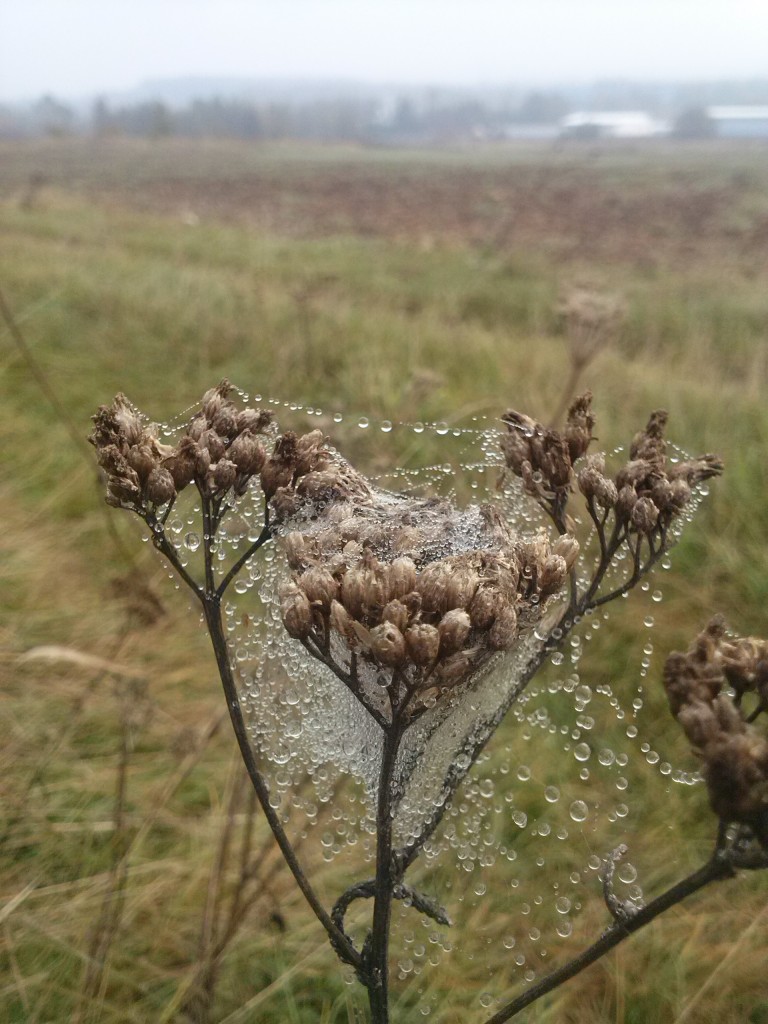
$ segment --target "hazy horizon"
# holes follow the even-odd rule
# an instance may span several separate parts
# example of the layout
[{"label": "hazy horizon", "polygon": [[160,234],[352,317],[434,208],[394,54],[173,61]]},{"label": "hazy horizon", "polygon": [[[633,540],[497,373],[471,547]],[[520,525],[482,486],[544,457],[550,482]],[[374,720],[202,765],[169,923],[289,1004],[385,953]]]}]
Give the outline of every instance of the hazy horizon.
[{"label": "hazy horizon", "polygon": [[223,78],[332,80],[378,84],[476,86],[584,84],[605,79],[644,82],[746,80],[768,76],[768,4],[754,0],[628,0],[620,5],[602,0],[441,0],[390,0],[386,7],[377,0],[283,0],[280,6],[244,0],[148,0],[101,2],[97,0],[28,0],[0,11],[0,101],[19,101],[50,93],[69,100],[136,89],[147,81],[180,78]]}]

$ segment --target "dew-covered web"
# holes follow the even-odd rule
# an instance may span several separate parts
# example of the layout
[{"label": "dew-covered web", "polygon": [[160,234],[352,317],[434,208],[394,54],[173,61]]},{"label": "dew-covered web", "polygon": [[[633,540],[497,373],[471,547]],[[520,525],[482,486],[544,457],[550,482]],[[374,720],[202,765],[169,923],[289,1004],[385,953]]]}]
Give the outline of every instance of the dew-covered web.
[{"label": "dew-covered web", "polygon": [[[658,732],[647,712],[646,676],[660,673],[651,639],[663,571],[640,585],[634,596],[640,639],[627,669],[618,677],[589,674],[586,649],[608,631],[610,611],[602,608],[576,623],[560,648],[550,626],[562,608],[555,607],[509,651],[491,657],[463,693],[428,710],[406,730],[398,768],[404,792],[394,821],[396,845],[418,836],[438,812],[443,815],[439,828],[428,838],[408,878],[446,909],[455,926],[440,926],[404,902],[396,903],[393,954],[406,1002],[426,1017],[437,1007],[441,971],[450,957],[461,957],[467,995],[458,994],[466,1020],[482,1019],[519,985],[530,982],[593,940],[606,923],[597,876],[604,856],[623,842],[631,851],[617,868],[617,891],[623,899],[640,902],[643,894],[632,858],[633,828],[640,827],[643,809],[633,792],[661,795],[670,781],[689,786],[700,779],[673,763],[673,753],[657,747]],[[251,736],[289,834],[306,836],[336,868],[332,877],[340,889],[374,874],[375,804],[383,736],[380,726],[337,676],[287,634],[281,616],[277,588],[291,573],[278,539],[256,553],[229,588],[223,609],[231,658]],[[440,542],[448,555],[472,547],[479,504],[492,501],[517,534],[532,534],[549,524],[515,478],[504,477],[497,422],[478,417],[465,425],[398,423],[346,416],[239,391],[243,404],[274,409],[282,428],[322,429],[336,440],[376,467],[366,474],[381,502],[443,494],[462,505],[461,530]],[[225,517],[213,547],[220,578],[264,527],[264,500],[256,481]],[[166,525],[183,565],[201,574],[200,509],[180,498]],[[586,586],[594,559],[586,515],[578,572]],[[359,940],[371,907],[361,901],[349,912],[348,929]],[[549,651],[543,669],[523,688],[525,666],[546,646]],[[171,440],[183,431],[194,408],[160,429]],[[706,486],[702,485],[674,528],[679,532],[694,513]],[[446,781],[457,767],[466,779],[454,794]],[[607,456],[618,464],[627,457],[620,447]],[[620,557],[611,572],[618,578],[624,569]],[[483,745],[502,717],[493,741]],[[670,449],[670,462],[685,457]]]}]

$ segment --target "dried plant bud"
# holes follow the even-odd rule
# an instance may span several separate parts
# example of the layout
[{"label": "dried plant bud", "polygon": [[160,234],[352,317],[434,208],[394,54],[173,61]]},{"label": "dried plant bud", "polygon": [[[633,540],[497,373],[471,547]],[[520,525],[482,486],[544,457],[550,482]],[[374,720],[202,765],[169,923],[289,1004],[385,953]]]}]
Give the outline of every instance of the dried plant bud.
[{"label": "dried plant bud", "polygon": [[223,403],[221,407],[213,418],[212,423],[212,428],[221,438],[232,438],[236,437],[238,432],[237,423],[237,411],[233,405],[228,403]]},{"label": "dried plant bud", "polygon": [[152,470],[147,479],[145,487],[146,497],[156,505],[162,505],[171,500],[176,495],[176,491],[173,479],[169,471],[163,467],[158,466]]},{"label": "dried plant bud", "polygon": [[557,593],[561,588],[567,576],[568,572],[566,561],[561,555],[552,554],[545,558],[542,564],[539,576],[539,585],[542,596],[547,597]]},{"label": "dried plant bud", "polygon": [[511,646],[517,636],[517,615],[513,606],[509,604],[504,604],[498,610],[494,621],[488,633],[488,642],[493,650],[506,650]]},{"label": "dried plant bud", "polygon": [[299,585],[307,596],[311,603],[319,605],[325,613],[330,611],[331,602],[338,598],[339,587],[337,582],[328,570],[320,566],[310,566],[298,580]]},{"label": "dried plant bud", "polygon": [[570,463],[575,463],[577,459],[585,455],[593,438],[592,431],[595,424],[595,417],[591,410],[592,393],[588,391],[574,399],[568,410],[564,434],[569,453]]},{"label": "dried plant bud", "polygon": [[552,554],[560,556],[564,559],[567,571],[570,571],[576,563],[579,554],[580,548],[579,542],[573,537],[567,534],[559,536],[552,547]]},{"label": "dried plant bud", "polygon": [[281,598],[281,604],[280,609],[284,625],[289,635],[297,639],[305,639],[311,633],[313,625],[312,609],[309,600],[300,588],[296,587]]},{"label": "dried plant bud", "polygon": [[668,478],[675,481],[684,480],[691,488],[705,480],[722,474],[724,467],[722,460],[718,456],[711,454],[707,454],[698,458],[674,464],[668,470]]},{"label": "dried plant bud", "polygon": [[402,556],[395,559],[388,567],[388,584],[390,593],[393,598],[400,598],[415,590],[417,577],[415,565],[411,558]]},{"label": "dried plant bud", "polygon": [[134,470],[126,466],[126,472],[108,478],[108,494],[120,504],[134,505],[140,503],[141,493],[138,477]]},{"label": "dried plant bud", "polygon": [[128,445],[135,445],[140,442],[143,430],[143,420],[136,410],[122,393],[118,393],[115,397],[112,408],[115,423],[120,434]]},{"label": "dried plant bud", "polygon": [[616,486],[620,492],[625,486],[629,486],[636,490],[647,485],[651,481],[655,482],[659,477],[652,463],[643,459],[629,461],[616,473]]},{"label": "dried plant bud", "polygon": [[372,653],[381,664],[391,667],[400,667],[406,663],[406,644],[402,633],[393,623],[386,621],[370,630],[370,649]]},{"label": "dried plant bud", "polygon": [[293,466],[289,463],[284,462],[274,456],[266,461],[261,471],[261,485],[265,496],[268,500],[274,496],[278,489],[288,487],[293,479]]},{"label": "dried plant bud", "polygon": [[356,635],[354,627],[354,621],[349,613],[343,605],[339,602],[335,600],[331,602],[330,613],[330,623],[332,628],[343,637],[349,641],[356,641]]},{"label": "dried plant bud", "polygon": [[418,592],[414,591],[402,596],[399,600],[405,607],[408,614],[409,623],[415,622],[420,617],[422,606],[422,600],[421,596]]},{"label": "dried plant bud", "polygon": [[154,468],[158,465],[158,457],[156,453],[149,444],[144,443],[131,447],[126,454],[126,460],[131,467],[137,473],[140,480],[145,483]]},{"label": "dried plant bud", "polygon": [[615,513],[619,522],[628,522],[638,498],[634,488],[629,485],[622,487],[618,494],[615,506]]},{"label": "dried plant bud", "polygon": [[439,651],[441,656],[453,654],[464,646],[471,630],[471,622],[469,614],[464,609],[454,608],[447,612],[441,619],[438,625],[438,630],[440,641]]},{"label": "dried plant bud", "polygon": [[382,611],[382,620],[394,624],[402,633],[407,628],[410,618],[408,609],[404,603],[397,599],[393,599],[386,604]]},{"label": "dried plant bud", "polygon": [[213,489],[218,492],[224,492],[234,485],[237,478],[237,466],[227,458],[223,458],[215,464],[211,466],[211,472]]},{"label": "dried plant bud", "polygon": [[633,439],[630,449],[630,459],[646,461],[658,466],[663,466],[666,452],[666,443],[664,439],[664,431],[669,414],[664,410],[657,410],[652,412],[645,429],[637,433]]},{"label": "dried plant bud", "polygon": [[226,447],[221,437],[213,430],[209,428],[203,435],[199,443],[202,448],[208,451],[212,463],[217,462],[224,457],[226,451]]},{"label": "dried plant bud", "polygon": [[653,501],[647,497],[639,497],[634,506],[631,513],[631,524],[635,530],[642,534],[650,534],[656,526],[658,519],[659,512]]},{"label": "dried plant bud", "polygon": [[307,560],[307,545],[303,534],[298,531],[293,531],[282,537],[282,544],[289,566],[293,569],[305,568]]},{"label": "dried plant bud", "polygon": [[479,578],[476,572],[465,562],[459,562],[448,578],[446,590],[446,596],[449,607],[467,609],[479,585]]},{"label": "dried plant bud", "polygon": [[238,412],[236,418],[236,424],[238,433],[250,432],[254,434],[264,433],[274,419],[273,413],[269,411],[252,409],[249,408]]},{"label": "dried plant bud", "polygon": [[198,444],[194,453],[194,459],[195,463],[194,468],[195,474],[198,478],[203,479],[207,476],[209,470],[212,462],[210,453],[207,448],[203,447]]},{"label": "dried plant bud", "polygon": [[185,436],[196,442],[200,442],[208,427],[208,422],[203,413],[197,413],[191,420],[186,429]]},{"label": "dried plant bud", "polygon": [[210,425],[215,417],[222,407],[227,397],[233,389],[231,384],[227,379],[223,379],[219,384],[205,392],[202,398],[202,411]]},{"label": "dried plant bud", "polygon": [[171,473],[177,492],[182,490],[191,483],[195,476],[197,456],[200,450],[198,445],[188,436],[183,436],[180,441],[178,446],[172,454],[164,460],[164,466]]},{"label": "dried plant bud", "polygon": [[301,476],[317,470],[326,468],[328,452],[326,445],[326,440],[321,430],[317,429],[301,436],[297,439],[296,452],[296,476]]},{"label": "dried plant bud", "polygon": [[450,578],[450,569],[441,561],[430,563],[422,572],[417,581],[417,591],[421,594],[423,608],[431,614],[442,615],[448,608],[448,586]]},{"label": "dried plant bud", "polygon": [[499,601],[498,591],[488,586],[481,586],[476,592],[469,605],[468,610],[471,623],[474,628],[481,630],[488,630],[494,622]]},{"label": "dried plant bud", "polygon": [[345,608],[353,618],[358,619],[362,617],[366,586],[366,577],[364,571],[360,568],[352,568],[345,573],[341,581],[341,601]]},{"label": "dried plant bud", "polygon": [[232,443],[227,454],[229,459],[236,465],[238,472],[250,476],[260,472],[266,460],[266,453],[263,443],[249,433],[241,433]]},{"label": "dried plant bud", "polygon": [[437,659],[440,643],[440,638],[437,628],[428,624],[420,623],[412,626],[405,632],[405,637],[408,653],[415,665],[423,667],[431,665]]}]

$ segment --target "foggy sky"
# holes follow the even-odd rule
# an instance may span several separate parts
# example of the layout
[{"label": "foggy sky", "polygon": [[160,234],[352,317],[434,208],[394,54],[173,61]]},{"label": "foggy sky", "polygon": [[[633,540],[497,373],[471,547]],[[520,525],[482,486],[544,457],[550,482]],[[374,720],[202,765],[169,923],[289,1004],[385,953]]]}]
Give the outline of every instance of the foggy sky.
[{"label": "foggy sky", "polygon": [[768,73],[768,0],[6,0],[0,3],[0,100],[31,98],[48,91],[67,99],[132,87],[147,79],[189,75],[313,78],[324,77],[412,83],[468,84],[581,82],[608,77],[667,80],[767,77]]}]

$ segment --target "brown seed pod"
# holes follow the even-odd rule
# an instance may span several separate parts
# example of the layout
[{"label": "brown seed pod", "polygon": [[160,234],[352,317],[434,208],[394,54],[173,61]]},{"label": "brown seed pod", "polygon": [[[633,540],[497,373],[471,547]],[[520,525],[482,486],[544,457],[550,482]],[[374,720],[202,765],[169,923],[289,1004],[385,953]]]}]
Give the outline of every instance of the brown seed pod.
[{"label": "brown seed pod", "polygon": [[650,534],[655,527],[658,520],[659,513],[657,507],[651,499],[643,496],[638,499],[631,512],[631,524],[640,534]]},{"label": "brown seed pod", "polygon": [[330,619],[331,627],[343,637],[349,641],[356,641],[356,635],[354,627],[354,621],[344,606],[338,601],[335,600],[331,602],[330,613]]},{"label": "brown seed pod", "polygon": [[415,564],[410,557],[401,556],[395,559],[388,567],[388,579],[390,595],[394,598],[399,598],[413,591],[416,585],[417,574]]},{"label": "brown seed pod", "polygon": [[363,604],[366,582],[364,572],[361,568],[351,568],[342,576],[340,600],[347,611],[355,620],[361,618],[363,613]]},{"label": "brown seed pod", "polygon": [[281,541],[289,566],[293,569],[304,568],[307,551],[307,546],[303,534],[298,531],[292,531],[284,536]]},{"label": "brown seed pod", "polygon": [[406,659],[406,644],[402,633],[392,622],[385,622],[370,630],[370,649],[376,659],[384,665],[395,667],[403,666]]},{"label": "brown seed pod", "polygon": [[281,600],[281,613],[284,625],[289,635],[297,639],[304,639],[310,634],[313,624],[312,611],[309,599],[297,586],[296,591]]},{"label": "brown seed pod", "polygon": [[261,486],[266,498],[271,499],[280,487],[289,487],[293,477],[293,465],[272,457],[265,462],[261,472]]},{"label": "brown seed pod", "polygon": [[249,433],[241,433],[232,443],[228,451],[228,458],[236,465],[239,472],[248,475],[252,475],[261,471],[266,460],[266,452],[263,443]]},{"label": "brown seed pod", "polygon": [[482,630],[486,630],[490,628],[495,618],[499,600],[498,590],[490,586],[481,586],[476,592],[468,608],[470,620],[473,627]]},{"label": "brown seed pod", "polygon": [[225,458],[221,458],[216,464],[211,467],[213,486],[217,492],[225,492],[234,484],[237,478],[237,468],[233,462]]},{"label": "brown seed pod", "polygon": [[546,557],[542,564],[539,579],[539,585],[542,596],[546,597],[556,593],[562,586],[568,574],[566,561],[561,555],[553,554]]},{"label": "brown seed pod", "polygon": [[433,663],[439,654],[440,638],[437,628],[427,624],[419,623],[410,627],[405,633],[405,637],[408,653],[416,666],[427,666]]},{"label": "brown seed pod", "polygon": [[448,611],[442,618],[437,626],[440,639],[439,651],[441,656],[451,655],[462,648],[468,637],[471,629],[470,615],[463,609],[454,608]]},{"label": "brown seed pod", "polygon": [[236,437],[238,432],[237,421],[237,412],[235,408],[232,404],[227,402],[223,404],[212,420],[212,428],[221,438],[232,438]]},{"label": "brown seed pod", "polygon": [[488,633],[488,643],[494,650],[505,650],[511,646],[517,634],[517,615],[513,605],[505,604],[498,610],[495,620]]},{"label": "brown seed pod", "polygon": [[476,572],[463,560],[461,564],[455,566],[447,581],[446,590],[446,598],[450,607],[460,609],[466,609],[474,596],[479,584],[479,578]]},{"label": "brown seed pod", "polygon": [[580,547],[579,542],[572,536],[566,534],[559,537],[552,546],[552,554],[561,556],[564,560],[568,572],[575,564],[579,555]]},{"label": "brown seed pod", "polygon": [[337,599],[339,590],[338,583],[326,568],[319,566],[310,566],[298,580],[299,585],[307,596],[311,603],[319,605],[325,613],[330,610],[331,602]]},{"label": "brown seed pod", "polygon": [[224,457],[226,449],[223,439],[213,430],[209,429],[203,435],[200,442],[201,446],[207,449],[212,462],[217,462]]},{"label": "brown seed pod", "polygon": [[126,461],[136,472],[141,481],[145,482],[154,468],[158,465],[158,457],[149,444],[140,444],[130,448],[126,455]]},{"label": "brown seed pod", "polygon": [[441,615],[448,610],[447,588],[450,576],[450,570],[442,561],[432,563],[426,567],[417,579],[416,588],[421,595],[423,608],[427,613]]},{"label": "brown seed pod", "polygon": [[398,628],[402,633],[406,629],[410,618],[408,610],[405,604],[401,600],[393,599],[386,604],[382,611],[382,621],[390,622]]},{"label": "brown seed pod", "polygon": [[176,495],[176,491],[172,477],[169,471],[163,467],[157,466],[152,470],[147,479],[145,490],[147,498],[155,504],[160,505],[164,504],[170,500]]}]

